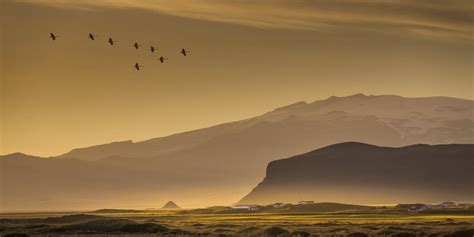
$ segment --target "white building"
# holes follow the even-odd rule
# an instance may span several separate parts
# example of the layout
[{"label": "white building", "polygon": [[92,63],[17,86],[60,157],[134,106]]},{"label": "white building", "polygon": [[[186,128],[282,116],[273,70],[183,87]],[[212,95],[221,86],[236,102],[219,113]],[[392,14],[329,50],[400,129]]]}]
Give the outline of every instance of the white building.
[{"label": "white building", "polygon": [[440,205],[444,205],[445,208],[456,208],[457,206],[455,202],[447,201],[448,202],[444,202]]},{"label": "white building", "polygon": [[428,208],[434,210],[440,210],[445,209],[445,206],[440,204],[432,204],[428,205]]},{"label": "white building", "polygon": [[260,206],[258,205],[235,205],[230,207],[234,210],[249,211],[255,211],[260,209]]},{"label": "white building", "polygon": [[314,204],[314,201],[299,201],[298,204],[304,204],[302,205],[307,204]]},{"label": "white building", "polygon": [[279,202],[280,203],[276,203],[272,204],[272,207],[275,208],[280,208],[286,206],[287,204]]}]

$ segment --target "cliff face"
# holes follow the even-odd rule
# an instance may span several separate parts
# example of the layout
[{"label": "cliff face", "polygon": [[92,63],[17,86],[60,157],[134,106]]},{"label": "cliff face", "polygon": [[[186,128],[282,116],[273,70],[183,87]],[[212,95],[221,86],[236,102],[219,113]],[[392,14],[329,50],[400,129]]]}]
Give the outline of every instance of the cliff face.
[{"label": "cliff face", "polygon": [[271,162],[268,166],[266,176],[262,182],[239,202],[264,204],[278,202],[296,202],[300,200],[331,201],[337,202],[373,204],[409,202],[436,202],[448,200],[464,201],[469,200],[474,200],[474,180],[471,175],[474,168],[474,145],[415,145],[398,148],[381,147],[359,143],[350,142],[338,144],[326,147],[304,154],[281,160]]}]

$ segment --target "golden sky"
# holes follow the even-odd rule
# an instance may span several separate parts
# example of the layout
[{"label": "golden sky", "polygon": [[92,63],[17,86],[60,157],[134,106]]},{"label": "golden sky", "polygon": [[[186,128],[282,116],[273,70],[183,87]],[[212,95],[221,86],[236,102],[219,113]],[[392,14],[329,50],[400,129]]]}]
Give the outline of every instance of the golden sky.
[{"label": "golden sky", "polygon": [[[282,106],[302,100],[309,102],[334,95],[341,96],[359,93],[372,94],[394,94],[411,97],[432,96],[448,96],[473,99],[473,44],[472,23],[474,5],[472,1],[405,1],[253,0],[159,0],[114,1],[46,0],[22,1],[2,0],[0,10],[2,28],[0,49],[1,55],[0,108],[0,154],[19,152],[43,156],[58,155],[73,148],[130,139],[138,141],[255,116]],[[152,54],[144,48],[138,51],[131,46],[136,41],[146,46],[153,45],[159,48],[159,53]],[[182,57],[177,52],[183,47],[191,51],[189,57]],[[107,45],[105,39],[110,36],[118,41],[114,47]],[[62,36],[53,42],[47,37],[50,31]],[[136,61],[145,66],[139,73],[132,68]],[[165,64],[158,64],[159,54],[170,58]],[[89,40],[87,36],[91,31],[99,36],[96,41]]]}]

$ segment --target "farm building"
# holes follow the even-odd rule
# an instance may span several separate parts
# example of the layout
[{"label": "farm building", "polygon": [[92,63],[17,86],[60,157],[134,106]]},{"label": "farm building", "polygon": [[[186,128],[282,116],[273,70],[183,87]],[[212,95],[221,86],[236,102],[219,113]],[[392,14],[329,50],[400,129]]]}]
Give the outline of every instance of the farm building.
[{"label": "farm building", "polygon": [[271,205],[273,208],[280,208],[286,206],[287,204],[279,202],[277,203],[275,203]]},{"label": "farm building", "polygon": [[444,202],[440,205],[442,205],[446,208],[456,208],[457,206],[455,202],[447,201],[448,202]]},{"label": "farm building", "polygon": [[414,204],[398,204],[396,207],[398,208],[405,209],[410,212],[416,212],[423,211],[428,209],[428,206],[425,204],[416,203]]},{"label": "farm building", "polygon": [[232,210],[249,211],[256,211],[260,209],[260,206],[258,205],[235,205],[230,207]]}]

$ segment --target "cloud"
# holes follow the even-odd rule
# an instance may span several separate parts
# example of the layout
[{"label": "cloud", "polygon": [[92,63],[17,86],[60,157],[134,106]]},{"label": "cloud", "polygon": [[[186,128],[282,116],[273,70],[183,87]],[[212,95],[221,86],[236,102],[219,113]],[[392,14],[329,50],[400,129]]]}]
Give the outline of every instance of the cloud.
[{"label": "cloud", "polygon": [[388,33],[404,33],[413,34],[425,37],[460,38],[469,40],[473,38],[472,23],[474,19],[474,2],[470,0],[454,0],[448,1],[438,0],[303,0],[168,0],[19,0],[23,2],[42,4],[57,7],[62,7],[92,10],[102,7],[121,8],[132,8],[148,10],[170,15],[202,20],[236,24],[262,28],[277,28],[301,30],[330,31],[339,29],[372,30]]}]

